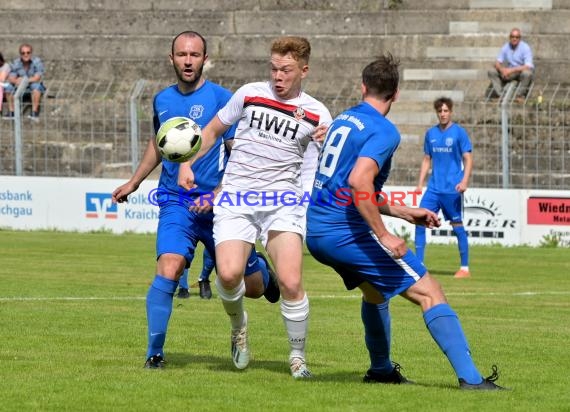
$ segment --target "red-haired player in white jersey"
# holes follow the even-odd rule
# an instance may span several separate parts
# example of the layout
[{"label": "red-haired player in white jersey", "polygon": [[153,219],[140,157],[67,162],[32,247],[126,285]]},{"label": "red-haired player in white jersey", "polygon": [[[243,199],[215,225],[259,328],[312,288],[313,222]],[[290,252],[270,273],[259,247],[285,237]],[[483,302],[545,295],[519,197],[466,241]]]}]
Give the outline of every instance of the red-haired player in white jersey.
[{"label": "red-haired player in white jersey", "polygon": [[231,340],[232,356],[235,366],[240,369],[247,367],[250,357],[247,334],[247,314],[243,308],[244,284],[244,269],[249,255],[257,240],[261,240],[275,267],[282,295],[281,308],[290,346],[289,358],[291,373],[294,378],[307,378],[311,376],[305,362],[305,347],[309,310],[309,302],[302,284],[302,250],[306,208],[300,201],[302,194],[300,172],[305,150],[311,140],[322,140],[326,127],[332,120],[329,112],[323,104],[302,91],[302,80],[308,75],[311,46],[307,39],[299,37],[280,37],[272,42],[270,59],[271,77],[269,82],[250,83],[241,87],[203,130],[203,140],[200,152],[188,162],[190,167],[180,167],[179,185],[188,189],[194,186],[194,176],[190,166],[209,149],[220,135],[234,123],[238,122],[231,153],[224,175],[220,192],[214,201],[214,237],[216,245],[217,289],[232,326]]}]

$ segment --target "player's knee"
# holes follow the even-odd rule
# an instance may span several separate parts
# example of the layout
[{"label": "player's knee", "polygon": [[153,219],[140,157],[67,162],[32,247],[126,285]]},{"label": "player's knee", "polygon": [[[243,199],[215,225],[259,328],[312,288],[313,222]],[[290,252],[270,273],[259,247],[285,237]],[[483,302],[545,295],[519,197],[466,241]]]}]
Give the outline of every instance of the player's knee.
[{"label": "player's knee", "polygon": [[438,281],[428,273],[422,277],[422,278],[403,293],[404,297],[421,307],[423,311],[427,310],[432,307],[439,304],[447,303],[447,301],[442,288]]},{"label": "player's knee", "polygon": [[184,270],[186,264],[186,260],[183,256],[169,253],[170,254],[164,254],[160,256],[157,262],[157,273],[162,276],[168,279],[173,280],[177,280],[181,277]]},{"label": "player's knee", "polygon": [[240,283],[244,276],[244,272],[243,268],[239,269],[233,265],[229,265],[217,264],[217,277],[222,287],[229,290],[237,287]]},{"label": "player's knee", "polygon": [[283,279],[280,278],[279,283],[281,294],[284,299],[291,300],[298,300],[303,297],[304,293],[302,286],[301,277],[297,276],[298,277],[283,277]]}]

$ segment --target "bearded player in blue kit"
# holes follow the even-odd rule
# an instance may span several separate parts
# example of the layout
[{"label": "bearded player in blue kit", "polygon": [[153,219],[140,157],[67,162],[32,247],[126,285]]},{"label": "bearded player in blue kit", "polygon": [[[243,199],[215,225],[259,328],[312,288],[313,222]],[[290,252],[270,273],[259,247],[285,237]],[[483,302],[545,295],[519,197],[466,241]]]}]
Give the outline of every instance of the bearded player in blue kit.
[{"label": "bearded player in blue kit", "polygon": [[[228,157],[225,145],[232,143],[234,129],[230,128],[224,135],[194,167],[200,170],[197,181],[198,188],[187,192],[181,190],[177,183],[180,164],[163,160],[158,152],[155,139],[150,139],[140,164],[129,181],[116,189],[112,195],[113,201],[120,202],[128,201],[128,195],[134,192],[145,178],[162,162],[162,167],[156,201],[160,207],[156,246],[157,258],[156,275],[148,291],[146,302],[148,329],[148,346],[145,368],[155,369],[164,367],[164,347],[168,323],[172,310],[173,297],[184,269],[192,262],[198,241],[202,242],[213,258],[215,251],[213,236],[213,214],[210,205],[204,203],[198,198],[215,190],[221,179]],[[176,116],[190,117],[203,128],[231,96],[231,92],[202,78],[202,70],[207,58],[207,42],[198,32],[186,31],[177,35],[172,42],[170,59],[178,79],[177,83],[159,92],[153,100],[155,133],[163,122]],[[272,303],[279,300],[279,289],[275,279],[270,275],[267,261],[253,250],[249,258],[246,269],[246,297],[257,298],[263,295]]]},{"label": "bearded player in blue kit", "polygon": [[458,317],[449,305],[440,284],[428,272],[420,260],[408,249],[404,240],[388,232],[382,219],[383,215],[401,218],[411,223],[424,225],[431,228],[440,224],[436,214],[426,209],[389,204],[376,197],[388,177],[393,156],[400,142],[400,135],[396,127],[385,118],[398,95],[399,62],[387,53],[366,66],[362,73],[362,102],[337,116],[330,126],[322,149],[313,189],[313,202],[309,205],[307,217],[307,246],[312,255],[320,262],[333,268],[342,278],[347,289],[359,288],[362,293],[361,316],[364,326],[366,346],[369,352],[371,363],[363,382],[400,384],[411,383],[400,372],[400,366],[390,360],[391,328],[389,300],[398,294],[421,307],[425,323],[431,335],[450,362],[458,378],[461,389],[490,390],[502,389],[493,382],[499,377],[495,366],[490,377],[484,379],[475,366]]},{"label": "bearded player in blue kit", "polygon": [[[472,146],[467,133],[462,127],[452,121],[453,101],[449,98],[443,97],[434,100],[434,107],[440,124],[429,129],[425,135],[424,148],[424,155],[420,169],[418,184],[416,191],[421,193],[426,177],[431,166],[432,171],[427,189],[420,202],[420,207],[424,207],[436,213],[442,210],[444,217],[450,222],[453,232],[457,238],[460,257],[460,268],[455,274],[455,278],[470,278],[468,236],[463,224],[463,194],[467,189],[473,163],[472,158]],[[415,251],[418,258],[424,262],[426,239],[426,232],[424,227],[417,226],[415,232]]]}]

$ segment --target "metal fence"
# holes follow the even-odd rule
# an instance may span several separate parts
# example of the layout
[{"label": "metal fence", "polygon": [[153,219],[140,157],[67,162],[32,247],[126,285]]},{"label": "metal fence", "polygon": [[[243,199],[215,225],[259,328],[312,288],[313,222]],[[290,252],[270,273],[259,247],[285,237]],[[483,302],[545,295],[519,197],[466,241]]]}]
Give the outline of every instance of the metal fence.
[{"label": "metal fence", "polygon": [[[39,121],[28,120],[29,104],[23,95],[21,102],[21,116],[0,122],[0,174],[35,176],[129,177],[140,159],[149,137],[153,135],[152,118],[152,97],[169,83],[164,81],[139,80],[134,82],[118,79],[103,81],[83,81],[63,79],[49,81],[47,91],[42,101]],[[570,119],[567,113],[570,106],[570,90],[558,84],[544,84],[533,88],[524,104],[518,104],[510,99],[494,101],[484,97],[458,102],[455,108],[455,119],[467,129],[473,142],[475,163],[472,186],[490,188],[494,187],[564,189],[570,188],[570,142],[568,134]],[[352,79],[333,85],[307,82],[307,90],[325,103],[333,115],[358,101],[358,89]],[[421,138],[415,141],[403,141],[396,157],[390,184],[415,186],[422,153]],[[236,90],[242,83],[236,79],[215,79],[230,90]],[[430,104],[425,104],[426,113],[432,111]]]}]

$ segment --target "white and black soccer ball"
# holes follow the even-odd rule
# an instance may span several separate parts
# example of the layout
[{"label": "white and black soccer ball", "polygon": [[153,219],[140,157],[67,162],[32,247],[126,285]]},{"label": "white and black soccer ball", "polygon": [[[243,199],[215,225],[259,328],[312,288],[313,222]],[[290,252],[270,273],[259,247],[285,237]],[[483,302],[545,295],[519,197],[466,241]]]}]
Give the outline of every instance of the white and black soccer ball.
[{"label": "white and black soccer ball", "polygon": [[157,145],[162,157],[168,161],[177,162],[185,162],[194,156],[200,150],[202,139],[202,132],[200,127],[192,119],[184,117],[175,117],[168,120],[162,124],[157,133],[156,138]]}]

